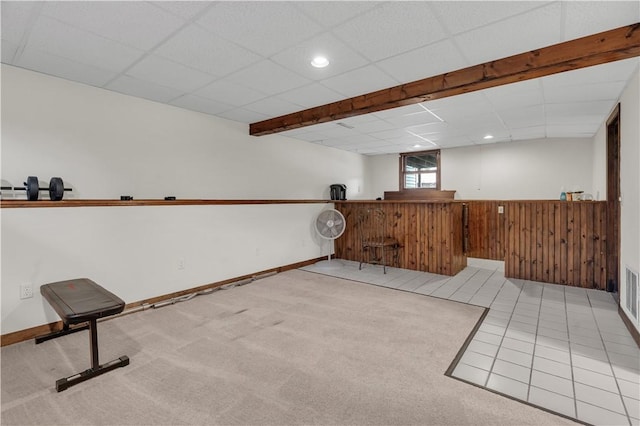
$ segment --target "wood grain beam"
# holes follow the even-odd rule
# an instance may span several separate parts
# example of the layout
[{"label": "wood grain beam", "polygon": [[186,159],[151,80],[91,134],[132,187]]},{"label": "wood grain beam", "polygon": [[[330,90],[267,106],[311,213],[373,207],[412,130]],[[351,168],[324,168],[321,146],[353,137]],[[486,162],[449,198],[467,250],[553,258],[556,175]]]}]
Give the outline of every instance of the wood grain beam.
[{"label": "wood grain beam", "polygon": [[447,97],[512,83],[625,59],[640,56],[640,23],[615,29],[489,62],[362,95],[270,119],[250,124],[250,134],[256,136],[265,135],[307,126],[417,103]]}]

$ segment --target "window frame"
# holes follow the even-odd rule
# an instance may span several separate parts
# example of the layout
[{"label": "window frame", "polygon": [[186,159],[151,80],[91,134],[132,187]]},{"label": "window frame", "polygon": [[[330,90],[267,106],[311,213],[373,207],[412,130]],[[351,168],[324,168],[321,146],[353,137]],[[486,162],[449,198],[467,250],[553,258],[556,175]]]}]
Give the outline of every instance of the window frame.
[{"label": "window frame", "polygon": [[[435,149],[433,150],[418,151],[401,153],[399,155],[399,185],[400,191],[423,190],[427,189],[440,190],[441,188],[441,149]],[[405,170],[406,158],[413,156],[425,155],[426,154],[435,154],[437,163],[436,178],[436,188],[405,188],[406,176],[408,174],[418,174],[421,172],[406,172]]]}]

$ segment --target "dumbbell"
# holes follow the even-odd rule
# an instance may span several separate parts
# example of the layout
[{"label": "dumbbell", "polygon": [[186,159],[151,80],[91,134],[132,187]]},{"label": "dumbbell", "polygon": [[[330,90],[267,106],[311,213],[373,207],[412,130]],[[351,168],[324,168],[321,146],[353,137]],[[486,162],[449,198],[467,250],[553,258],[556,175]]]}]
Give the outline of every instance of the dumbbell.
[{"label": "dumbbell", "polygon": [[[1,190],[25,190],[28,201],[36,201],[39,195],[39,191],[43,191],[47,190],[39,188],[39,182],[37,176],[29,176],[24,184],[24,187],[2,187]],[[59,177],[52,177],[50,181],[48,190],[51,201],[59,201],[63,199],[64,193],[66,191],[72,191],[72,188],[64,188],[63,180]]]}]

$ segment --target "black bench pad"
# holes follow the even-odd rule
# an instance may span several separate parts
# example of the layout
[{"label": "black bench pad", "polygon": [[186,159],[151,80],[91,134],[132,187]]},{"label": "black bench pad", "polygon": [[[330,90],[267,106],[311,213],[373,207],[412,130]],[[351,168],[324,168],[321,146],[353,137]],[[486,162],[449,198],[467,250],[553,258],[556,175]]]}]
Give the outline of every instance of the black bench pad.
[{"label": "black bench pad", "polygon": [[86,278],[80,278],[71,280],[63,281],[42,285],[40,288],[41,295],[46,299],[61,318],[65,324],[75,324],[113,315],[120,313],[124,310],[125,302],[114,294],[108,291],[91,280]]}]

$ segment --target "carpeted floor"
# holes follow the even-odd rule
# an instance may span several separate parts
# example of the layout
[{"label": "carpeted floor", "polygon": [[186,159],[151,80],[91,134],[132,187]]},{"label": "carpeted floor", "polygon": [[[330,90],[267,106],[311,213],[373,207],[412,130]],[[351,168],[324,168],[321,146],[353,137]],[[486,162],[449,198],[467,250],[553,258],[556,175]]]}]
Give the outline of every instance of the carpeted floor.
[{"label": "carpeted floor", "polygon": [[136,313],[99,323],[100,361],[105,362],[126,354],[131,360],[131,364],[56,394],[54,381],[89,367],[88,332],[84,331],[40,344],[26,342],[1,348],[2,425],[81,425],[204,424],[277,425],[300,424],[350,425],[505,424],[574,424],[573,422],[445,376],[445,372],[483,312],[482,308],[295,270],[163,308]]}]

